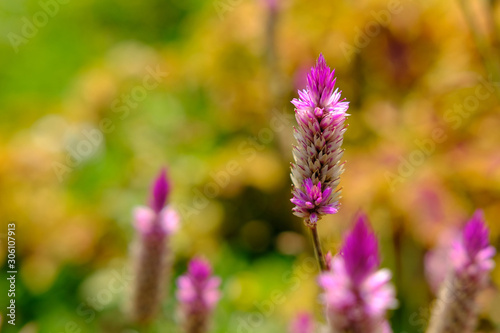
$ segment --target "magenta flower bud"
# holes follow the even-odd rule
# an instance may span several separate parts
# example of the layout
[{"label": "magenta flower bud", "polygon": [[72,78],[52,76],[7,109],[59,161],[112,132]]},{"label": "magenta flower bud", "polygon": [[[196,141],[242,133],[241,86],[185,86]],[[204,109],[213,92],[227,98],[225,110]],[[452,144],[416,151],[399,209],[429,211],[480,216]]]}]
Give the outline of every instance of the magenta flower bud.
[{"label": "magenta flower bud", "polygon": [[212,270],[208,262],[196,258],[191,260],[188,266],[188,273],[178,278],[177,283],[178,290],[176,294],[179,302],[179,310],[185,333],[203,333],[208,331],[209,327],[211,314],[220,298],[219,288],[221,281],[219,277],[212,276]]},{"label": "magenta flower bud", "polygon": [[293,197],[292,201],[295,205],[293,211],[295,215],[304,219],[307,226],[314,228],[321,215],[337,213],[339,205],[340,190],[336,190],[343,170],[343,166],[340,161],[343,153],[341,147],[346,126],[344,122],[347,116],[348,102],[340,101],[341,93],[335,87],[334,71],[327,66],[324,57],[320,55],[316,64],[311,70],[307,77],[306,89],[298,92],[299,98],[292,101],[296,108],[295,113],[298,125],[293,132],[298,144],[293,148],[294,161],[291,165],[291,177],[293,184]]},{"label": "magenta flower bud", "polygon": [[314,333],[315,329],[315,324],[313,316],[309,313],[304,312],[298,314],[291,323],[289,330],[290,333]]},{"label": "magenta flower bud", "polygon": [[397,304],[394,288],[390,282],[391,274],[388,269],[379,269],[380,260],[378,250],[378,243],[374,233],[370,230],[366,216],[360,213],[353,229],[346,237],[340,254],[331,259],[330,269],[319,276],[319,284],[325,292],[320,296],[324,304],[329,325],[333,332],[374,333],[390,332],[390,328],[385,318],[387,310],[395,308]]},{"label": "magenta flower bud", "polygon": [[342,253],[344,258],[346,270],[354,282],[358,283],[363,280],[366,276],[374,271],[380,265],[380,260],[378,250],[378,243],[376,238],[369,228],[368,219],[366,215],[360,212],[357,217],[357,222],[351,232],[346,237],[342,249]]},{"label": "magenta flower bud", "polygon": [[484,283],[488,276],[489,271],[494,267],[494,262],[492,259],[495,253],[495,249],[489,244],[489,232],[485,224],[483,211],[477,210],[469,221],[464,227],[463,232],[462,241],[456,241],[453,245],[451,256],[452,262],[455,269],[459,275],[467,276]]},{"label": "magenta flower bud", "polygon": [[158,313],[164,294],[163,286],[168,284],[170,265],[168,242],[171,235],[177,230],[179,221],[177,213],[169,206],[165,206],[169,187],[164,170],[162,171],[153,186],[152,194],[151,207],[141,206],[135,208],[133,212],[137,237],[134,249],[135,278],[133,290],[131,314],[135,321],[146,324],[152,321]]},{"label": "magenta flower bud", "polygon": [[162,169],[160,173],[153,186],[151,202],[150,206],[157,214],[161,211],[165,205],[170,191],[170,185],[167,180],[166,173],[165,169]]},{"label": "magenta flower bud", "polygon": [[488,238],[489,233],[485,223],[482,211],[477,210],[465,226],[460,236],[452,245],[448,259],[451,263],[451,269],[440,289],[439,298],[434,307],[428,331],[429,333],[452,332],[458,332],[469,333],[474,331],[477,320],[476,296],[486,285],[489,277],[489,273],[494,267],[493,257],[496,251],[490,244]]}]

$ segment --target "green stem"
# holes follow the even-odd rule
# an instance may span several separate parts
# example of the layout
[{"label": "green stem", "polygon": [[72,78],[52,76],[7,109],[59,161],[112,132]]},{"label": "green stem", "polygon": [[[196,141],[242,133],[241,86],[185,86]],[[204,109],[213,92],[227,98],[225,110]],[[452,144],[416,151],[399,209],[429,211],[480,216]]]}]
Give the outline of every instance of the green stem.
[{"label": "green stem", "polygon": [[325,259],[322,251],[320,242],[316,226],[313,226],[308,228],[311,230],[312,240],[313,238],[313,244],[316,256],[318,261],[319,267],[321,271],[327,271]]}]

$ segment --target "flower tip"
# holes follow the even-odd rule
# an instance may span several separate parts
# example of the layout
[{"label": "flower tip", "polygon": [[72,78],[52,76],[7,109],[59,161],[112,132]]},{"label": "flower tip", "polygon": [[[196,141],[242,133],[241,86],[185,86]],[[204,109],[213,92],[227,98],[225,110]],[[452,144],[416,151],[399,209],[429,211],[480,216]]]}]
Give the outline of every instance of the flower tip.
[{"label": "flower tip", "polygon": [[318,67],[322,67],[326,66],[326,61],[322,53],[320,53],[317,60],[317,65]]},{"label": "flower tip", "polygon": [[485,219],[483,210],[481,209],[477,209],[473,214],[471,218],[471,220],[475,220],[480,222],[484,224],[485,223]]},{"label": "flower tip", "polygon": [[205,260],[201,258],[194,258],[189,262],[188,269],[189,274],[198,281],[207,279],[212,273],[212,270],[210,264]]},{"label": "flower tip", "polygon": [[324,114],[324,110],[322,108],[316,107],[314,110],[314,115],[318,118],[322,118],[323,114]]},{"label": "flower tip", "polygon": [[379,266],[380,262],[378,247],[378,242],[376,237],[369,225],[368,217],[365,213],[361,212],[357,214],[355,219],[356,223],[350,233],[346,236],[342,250],[342,255],[344,256],[347,270],[354,280],[360,280]]},{"label": "flower tip", "polygon": [[168,181],[165,168],[162,168],[160,172],[153,185],[152,194],[151,204],[151,208],[157,213],[159,213],[165,205],[168,196],[170,191],[170,185]]},{"label": "flower tip", "polygon": [[476,210],[470,220],[468,221],[463,230],[463,239],[464,245],[468,253],[471,258],[475,256],[478,252],[485,248],[489,246],[489,232],[485,222],[483,210]]},{"label": "flower tip", "polygon": [[371,229],[369,220],[367,215],[363,211],[359,211],[354,217],[355,223],[350,235],[352,237],[358,239],[361,243],[365,240],[371,240],[375,239],[375,235],[373,233]]},{"label": "flower tip", "polygon": [[369,228],[370,223],[367,215],[364,211],[361,210],[357,212],[354,219],[355,219],[355,225],[354,229],[359,230],[366,230],[366,232],[369,232],[370,230],[370,226]]}]

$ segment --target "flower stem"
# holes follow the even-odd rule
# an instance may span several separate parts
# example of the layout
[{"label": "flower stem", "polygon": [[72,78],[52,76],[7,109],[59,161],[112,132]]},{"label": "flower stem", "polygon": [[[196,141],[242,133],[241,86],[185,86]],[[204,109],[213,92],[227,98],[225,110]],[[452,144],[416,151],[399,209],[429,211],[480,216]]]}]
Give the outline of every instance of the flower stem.
[{"label": "flower stem", "polygon": [[313,238],[313,244],[316,256],[318,261],[319,267],[321,271],[326,271],[326,265],[324,256],[322,251],[320,242],[316,226],[309,227],[310,231],[311,229],[312,240]]}]

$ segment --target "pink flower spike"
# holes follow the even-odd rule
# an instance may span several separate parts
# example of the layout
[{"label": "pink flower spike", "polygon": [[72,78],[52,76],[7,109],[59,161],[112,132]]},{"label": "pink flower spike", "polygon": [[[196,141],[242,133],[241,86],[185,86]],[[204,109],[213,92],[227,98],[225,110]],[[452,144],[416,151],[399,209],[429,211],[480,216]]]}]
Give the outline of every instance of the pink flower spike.
[{"label": "pink flower spike", "polygon": [[340,162],[343,152],[341,145],[346,127],[344,123],[347,116],[348,102],[340,101],[340,92],[335,87],[336,80],[334,76],[335,71],[329,69],[324,58],[321,53],[316,63],[307,76],[306,90],[298,90],[299,99],[293,99],[292,103],[295,107],[295,115],[298,125],[293,132],[298,144],[293,149],[294,162],[291,167],[291,177],[293,184],[293,197],[292,201],[295,205],[293,211],[296,216],[303,218],[308,227],[315,228],[317,222],[323,215],[337,213],[339,205],[340,190],[336,190],[340,176],[344,172]]},{"label": "pink flower spike", "polygon": [[369,227],[367,217],[363,214],[358,214],[356,223],[352,230],[346,235],[342,248],[342,253],[332,258],[328,258],[328,270],[319,275],[318,282],[323,291],[321,299],[325,305],[326,313],[330,327],[333,332],[357,332],[370,333],[391,332],[385,317],[387,310],[394,309],[397,305],[394,288],[390,282],[391,274],[387,269],[379,269],[378,242]]},{"label": "pink flower spike", "polygon": [[[464,227],[460,238],[453,243],[450,255],[451,261],[455,270],[459,274],[466,274],[473,273],[474,277],[480,280],[484,280],[487,276],[489,272],[490,262],[496,251],[489,243],[489,232],[484,219],[483,212],[478,209]],[[486,270],[482,269],[484,266]]]},{"label": "pink flower spike", "polygon": [[212,270],[208,262],[202,259],[194,258],[188,265],[188,272],[177,279],[177,285],[178,289],[176,294],[179,302],[179,309],[184,327],[186,333],[203,333],[208,331],[210,317],[220,297],[219,287],[221,282],[220,278],[212,276]]},{"label": "pink flower spike", "polygon": [[168,279],[171,266],[169,246],[169,237],[178,229],[179,219],[177,213],[169,206],[165,206],[170,189],[164,169],[162,170],[153,185],[150,207],[138,206],[133,210],[134,224],[137,233],[137,237],[133,248],[135,277],[130,311],[134,321],[143,324],[151,323],[158,314],[164,294],[164,287]]},{"label": "pink flower spike", "polygon": [[489,232],[485,222],[483,213],[478,209],[464,227],[461,234],[453,243],[448,252],[446,260],[451,262],[451,266],[446,278],[440,289],[439,297],[443,306],[434,307],[428,330],[429,333],[452,332],[459,332],[470,333],[475,330],[477,319],[477,312],[476,297],[486,286],[489,278],[489,274],[494,266],[493,256],[495,255],[495,248],[491,246],[488,237]]}]

